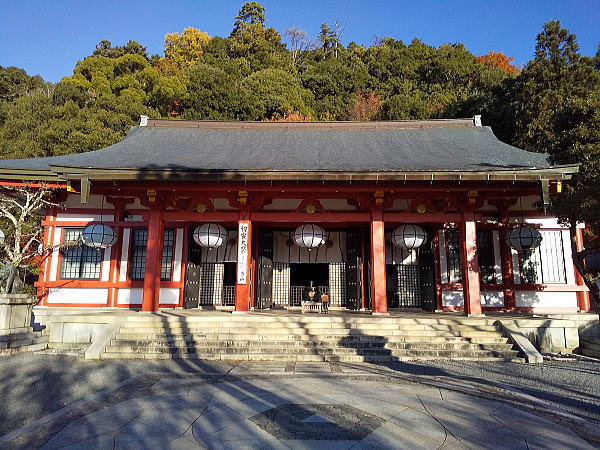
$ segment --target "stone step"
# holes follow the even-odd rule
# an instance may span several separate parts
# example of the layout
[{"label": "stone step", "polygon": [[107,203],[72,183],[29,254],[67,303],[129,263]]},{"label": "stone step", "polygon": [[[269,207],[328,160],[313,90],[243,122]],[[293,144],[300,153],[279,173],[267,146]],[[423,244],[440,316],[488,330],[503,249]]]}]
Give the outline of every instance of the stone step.
[{"label": "stone step", "polygon": [[42,336],[42,333],[39,331],[31,331],[27,332],[17,333],[5,335],[0,335],[0,342],[12,341],[16,341],[21,340],[32,338],[37,338]]},{"label": "stone step", "polygon": [[18,339],[0,341],[0,349],[11,349],[28,346],[34,345],[41,344],[47,345],[48,341],[49,340],[47,336],[41,336],[38,334],[30,333],[32,334],[20,334],[18,335],[10,335],[13,336],[18,337]]},{"label": "stone step", "polygon": [[374,335],[323,335],[315,336],[303,334],[278,334],[274,335],[262,334],[174,334],[159,333],[157,334],[149,333],[118,333],[113,338],[117,340],[127,340],[136,339],[140,340],[155,339],[194,339],[198,341],[223,340],[256,341],[270,341],[274,340],[283,341],[312,341],[337,342],[341,339],[364,342],[430,342],[434,343],[455,342],[461,342],[468,341],[474,343],[507,343],[508,339],[498,332],[493,334],[477,337],[449,336],[430,336],[418,335],[402,336],[394,335],[390,336]]},{"label": "stone step", "polygon": [[493,350],[467,348],[463,349],[449,348],[398,348],[394,349],[380,348],[346,348],[342,347],[328,348],[312,347],[314,348],[294,347],[217,347],[210,348],[191,345],[183,346],[129,345],[109,346],[105,353],[164,353],[168,354],[193,353],[202,358],[206,355],[225,354],[260,354],[283,355],[300,355],[307,354],[326,355],[330,354],[339,355],[379,355],[408,356],[412,355],[421,356],[448,356],[459,355],[472,357],[479,356],[499,356],[503,357],[516,356],[517,352],[510,349]]},{"label": "stone step", "polygon": [[212,316],[198,316],[188,315],[184,317],[177,317],[133,316],[127,318],[127,324],[144,323],[189,323],[197,323],[203,325],[209,323],[257,323],[266,324],[273,323],[277,324],[294,323],[310,324],[317,323],[372,324],[425,324],[458,325],[479,326],[492,325],[497,320],[493,318],[470,318],[406,317],[378,317],[374,316],[352,317],[337,317],[333,315],[303,315],[279,316],[251,315],[225,315],[218,317]]},{"label": "stone step", "polygon": [[232,328],[179,328],[145,327],[135,328],[121,327],[118,334],[131,334],[135,333],[148,334],[194,334],[198,335],[219,334],[269,335],[293,334],[304,335],[312,335],[316,336],[323,335],[394,335],[407,336],[414,335],[437,336],[468,336],[472,337],[481,336],[486,336],[490,333],[496,333],[501,334],[495,327],[485,330],[467,328],[460,330],[441,330],[425,329],[407,330],[401,329],[385,330],[371,329],[367,330],[349,329],[312,329],[260,328],[250,328],[246,327]]},{"label": "stone step", "polygon": [[476,326],[461,324],[417,324],[413,323],[407,324],[381,323],[350,323],[328,322],[305,323],[299,322],[282,323],[242,322],[235,323],[229,322],[215,322],[197,323],[185,321],[181,321],[165,323],[158,322],[156,323],[148,321],[144,322],[126,322],[121,329],[126,329],[135,330],[140,329],[173,330],[204,329],[222,329],[251,330],[316,330],[328,329],[343,330],[420,330],[453,331],[475,330],[482,331],[493,331],[497,329],[494,325],[480,325]]},{"label": "stone step", "polygon": [[586,339],[584,340],[580,340],[580,348],[589,350],[600,353],[600,343],[596,343],[592,341]]},{"label": "stone step", "polygon": [[47,348],[47,342],[42,342],[44,343],[39,343],[24,345],[18,347],[14,347],[3,349],[0,348],[0,356],[8,356],[20,353],[27,352],[33,352],[43,350]]},{"label": "stone step", "polygon": [[580,352],[582,355],[594,358],[600,359],[600,351],[591,350],[586,348],[580,348]]},{"label": "stone step", "polygon": [[193,341],[113,341],[107,351],[118,351],[122,350],[128,352],[136,348],[149,348],[178,349],[194,349],[199,352],[228,352],[233,351],[237,353],[253,352],[262,353],[309,353],[315,351],[330,351],[334,353],[351,353],[355,351],[376,351],[384,353],[390,350],[424,350],[428,351],[449,350],[461,351],[468,350],[512,351],[512,344],[472,344],[467,342],[461,343],[437,344],[405,342],[387,343],[378,343],[358,342],[347,345],[347,346],[321,342],[302,342],[298,343],[280,342],[243,342],[219,341],[198,343]]},{"label": "stone step", "polygon": [[[396,361],[438,361],[442,360],[465,361],[502,361],[524,363],[524,359],[517,357],[498,357],[488,356],[484,357],[480,356],[475,357],[463,356],[444,357],[440,356],[435,357],[411,355],[412,356],[391,356],[329,355],[279,355],[257,354],[250,354],[248,355],[219,355],[201,356],[205,360],[218,360],[231,362],[252,361],[311,362],[325,362],[356,363],[365,362],[376,363]],[[175,359],[199,359],[198,355],[194,354],[149,354],[127,353],[107,353],[103,354],[103,359],[145,359],[152,360]]]}]

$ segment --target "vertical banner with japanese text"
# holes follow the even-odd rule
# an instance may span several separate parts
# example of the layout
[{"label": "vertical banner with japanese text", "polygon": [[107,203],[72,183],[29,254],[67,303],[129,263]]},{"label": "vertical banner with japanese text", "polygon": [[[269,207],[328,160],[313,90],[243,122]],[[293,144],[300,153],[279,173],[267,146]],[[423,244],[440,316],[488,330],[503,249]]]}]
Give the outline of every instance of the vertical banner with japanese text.
[{"label": "vertical banner with japanese text", "polygon": [[238,247],[237,270],[237,284],[247,284],[248,266],[248,247],[249,227],[249,223],[245,222],[239,222],[238,229]]}]

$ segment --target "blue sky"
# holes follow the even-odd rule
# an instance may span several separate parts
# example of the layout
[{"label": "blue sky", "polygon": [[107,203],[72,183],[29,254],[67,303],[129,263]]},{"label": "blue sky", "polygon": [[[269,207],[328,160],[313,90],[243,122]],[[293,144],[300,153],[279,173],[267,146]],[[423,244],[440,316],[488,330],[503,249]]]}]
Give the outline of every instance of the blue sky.
[{"label": "blue sky", "polygon": [[[283,33],[285,29],[296,25],[315,37],[322,22],[332,23],[336,18],[346,27],[341,40],[346,44],[351,41],[367,45],[372,44],[374,36],[389,36],[409,42],[416,36],[429,45],[462,42],[475,55],[486,54],[489,50],[500,51],[515,58],[515,64],[523,64],[533,57],[536,36],[546,21],[556,19],[577,36],[583,55],[594,55],[600,40],[600,0],[411,0],[303,0],[264,0],[268,24]],[[0,9],[0,65],[21,67],[31,74],[39,74],[49,81],[56,81],[71,73],[76,61],[90,54],[99,40],[107,39],[117,46],[134,39],[147,47],[150,53],[162,53],[164,34],[192,26],[214,35],[227,36],[231,30],[234,18],[243,1],[217,0],[104,0],[99,2],[87,0],[4,0]]]}]

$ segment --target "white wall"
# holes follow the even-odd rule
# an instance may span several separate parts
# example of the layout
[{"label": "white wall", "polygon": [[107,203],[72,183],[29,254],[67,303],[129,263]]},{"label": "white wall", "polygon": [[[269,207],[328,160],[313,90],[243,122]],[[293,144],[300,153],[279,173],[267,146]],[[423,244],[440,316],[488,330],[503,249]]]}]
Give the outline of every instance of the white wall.
[{"label": "white wall", "polygon": [[546,308],[544,307],[558,308],[562,307],[567,308],[576,308],[578,305],[576,292],[553,292],[531,291],[517,291],[515,293],[516,307],[527,307]]},{"label": "white wall", "polygon": [[94,288],[49,288],[48,299],[48,304],[57,303],[88,304],[106,304],[108,295],[108,289]]}]

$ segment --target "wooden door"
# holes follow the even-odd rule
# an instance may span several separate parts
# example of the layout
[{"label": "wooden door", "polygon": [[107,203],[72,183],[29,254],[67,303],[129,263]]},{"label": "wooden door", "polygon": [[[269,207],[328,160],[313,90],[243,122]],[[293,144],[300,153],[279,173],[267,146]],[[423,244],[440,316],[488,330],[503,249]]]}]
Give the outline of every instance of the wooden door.
[{"label": "wooden door", "polygon": [[256,291],[257,297],[257,306],[260,308],[271,308],[273,305],[273,230],[269,227],[261,226],[259,234],[258,245],[258,266],[257,287]]}]

